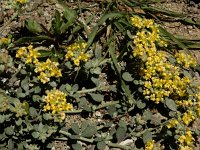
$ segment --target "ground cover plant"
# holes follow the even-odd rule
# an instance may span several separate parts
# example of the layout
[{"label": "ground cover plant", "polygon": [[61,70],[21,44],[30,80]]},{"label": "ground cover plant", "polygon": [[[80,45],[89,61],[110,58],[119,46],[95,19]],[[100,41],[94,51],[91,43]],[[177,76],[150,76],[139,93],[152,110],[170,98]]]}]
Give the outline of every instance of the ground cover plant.
[{"label": "ground cover plant", "polygon": [[[187,16],[171,11],[160,9],[153,6],[159,1],[151,1],[139,0],[125,1],[114,0],[112,1],[80,1],[69,3],[75,5],[70,5],[65,1],[56,1],[56,6],[49,26],[29,16],[20,28],[12,33],[0,38],[0,77],[1,81],[0,100],[0,149],[28,149],[32,150],[41,149],[55,149],[56,140],[67,144],[65,149],[81,150],[86,148],[103,150],[116,148],[128,150],[137,149],[153,150],[168,149],[193,150],[199,145],[200,88],[199,72],[199,64],[189,49],[200,49],[200,42],[183,38],[177,37],[170,33],[162,26],[161,21],[167,17],[172,17],[186,24],[191,24],[199,28],[200,24]],[[4,2],[8,10],[12,9],[14,13],[8,22],[0,28],[0,34],[10,22],[19,19],[21,15],[26,14],[31,2],[27,0],[9,0]],[[93,12],[85,17],[83,16],[96,5],[101,8],[99,12]]]}]

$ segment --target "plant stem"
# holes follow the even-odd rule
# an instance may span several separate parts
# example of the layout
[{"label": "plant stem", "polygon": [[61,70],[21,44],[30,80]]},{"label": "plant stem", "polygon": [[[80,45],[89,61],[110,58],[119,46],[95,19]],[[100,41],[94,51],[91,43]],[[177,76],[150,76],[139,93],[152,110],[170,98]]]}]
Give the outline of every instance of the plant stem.
[{"label": "plant stem", "polygon": [[109,106],[114,105],[119,103],[119,101],[110,101],[112,102],[108,102],[101,105],[94,109],[96,110],[104,108]]},{"label": "plant stem", "polygon": [[[119,103],[119,101],[110,101],[112,102],[108,102],[101,105],[94,109],[94,111],[104,108],[109,106],[114,105]],[[65,111],[66,114],[73,114],[80,113],[84,110],[81,109],[79,110]]]},{"label": "plant stem", "polygon": [[88,89],[84,89],[80,91],[77,91],[78,94],[89,93],[89,92],[93,92],[97,91],[97,86],[96,88]]},{"label": "plant stem", "polygon": [[[94,142],[94,139],[90,139],[82,137],[78,137],[74,139],[78,140],[83,141],[85,142],[92,143]],[[67,136],[68,137],[72,135],[68,132],[61,130],[58,132],[60,133]],[[64,140],[64,139],[63,138],[63,140]]]},{"label": "plant stem", "polygon": [[131,148],[131,147],[123,145],[122,145],[115,143],[110,142],[106,142],[106,144],[110,147],[120,148],[126,150],[130,150]]}]

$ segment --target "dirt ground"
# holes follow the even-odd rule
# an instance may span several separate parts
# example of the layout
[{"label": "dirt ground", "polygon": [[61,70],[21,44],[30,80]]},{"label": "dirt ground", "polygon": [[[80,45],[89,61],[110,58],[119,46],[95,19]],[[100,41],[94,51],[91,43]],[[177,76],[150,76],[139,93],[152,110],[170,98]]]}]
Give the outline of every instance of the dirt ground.
[{"label": "dirt ground", "polygon": [[[0,1],[0,37],[7,36],[7,35],[17,31],[21,29],[20,28],[24,26],[24,23],[26,19],[31,17],[47,27],[48,29],[50,26],[51,20],[55,9],[59,9],[59,7],[56,3],[56,0],[30,0],[30,3],[27,8],[25,12],[16,19],[12,20],[13,15],[16,14],[14,10],[9,8],[7,5],[6,1]],[[192,18],[193,21],[198,22],[200,23],[200,1],[198,0],[164,0],[163,2],[152,5],[160,8],[165,9],[184,14]],[[188,39],[191,39],[200,40],[200,29],[195,26],[183,24],[178,21],[173,20],[170,21],[164,21],[162,25],[165,28],[171,33],[176,36]],[[99,7],[99,3],[93,4],[95,3],[91,0],[84,1],[80,1],[85,5],[91,5],[91,9],[95,11],[100,13]],[[66,143],[57,141],[55,143],[54,149],[57,150],[63,150],[68,149]],[[193,51],[195,56],[200,64],[200,50],[196,50],[194,51]],[[73,0],[68,0],[67,4],[71,7],[76,7],[73,2]],[[90,146],[86,146],[86,149],[90,150],[94,149]],[[82,119],[78,116],[76,116],[75,120],[77,120]],[[89,14],[91,12],[87,12],[85,15]],[[75,119],[73,118],[68,118],[67,120],[71,119]]]}]

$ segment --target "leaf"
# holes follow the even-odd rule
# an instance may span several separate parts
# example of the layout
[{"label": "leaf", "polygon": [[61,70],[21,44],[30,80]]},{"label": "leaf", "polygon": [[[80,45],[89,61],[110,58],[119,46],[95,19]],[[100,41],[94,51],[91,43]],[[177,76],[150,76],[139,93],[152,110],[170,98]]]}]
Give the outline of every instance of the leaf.
[{"label": "leaf", "polygon": [[45,120],[49,120],[52,119],[51,114],[47,113],[45,113],[44,112],[43,117]]},{"label": "leaf", "polygon": [[25,25],[27,29],[31,32],[35,34],[40,33],[43,31],[41,26],[36,20],[32,19],[28,19],[27,21],[26,19]]},{"label": "leaf", "polygon": [[104,100],[104,96],[100,94],[93,93],[89,93],[89,94],[92,98],[94,101],[99,102],[103,101]]},{"label": "leaf", "polygon": [[48,50],[38,50],[38,51],[40,54],[39,58],[40,57],[41,58],[45,57],[49,57],[53,55],[53,52]]},{"label": "leaf", "polygon": [[125,72],[122,74],[122,78],[126,81],[131,82],[129,81],[133,81],[133,79],[130,73],[129,72]]},{"label": "leaf", "polygon": [[159,31],[164,35],[168,37],[174,42],[181,48],[187,52],[188,54],[192,54],[191,53],[187,48],[187,46],[183,43],[182,42],[182,41],[177,38],[172,34],[170,33],[165,29],[161,27],[159,27]]},{"label": "leaf", "polygon": [[72,123],[71,126],[74,133],[78,135],[80,132],[81,131],[78,125],[78,123]]},{"label": "leaf", "polygon": [[35,94],[36,93],[40,93],[41,91],[41,90],[40,86],[36,86],[34,89]]},{"label": "leaf", "polygon": [[146,110],[145,112],[144,110],[143,117],[145,121],[150,120],[152,116],[152,112],[150,110]]},{"label": "leaf", "polygon": [[38,116],[37,110],[33,107],[31,107],[30,106],[29,111],[30,116],[34,118]]},{"label": "leaf", "polygon": [[20,118],[14,122],[17,124],[15,125],[20,126],[22,123],[22,119]]},{"label": "leaf", "polygon": [[34,95],[33,94],[32,99],[34,102],[40,102],[38,101],[42,98],[38,95]]},{"label": "leaf", "polygon": [[30,135],[34,136],[32,137],[36,139],[40,136],[39,132],[34,132]]},{"label": "leaf", "polygon": [[101,141],[97,143],[97,149],[102,150],[104,150],[106,146],[106,143],[103,141]]},{"label": "leaf", "polygon": [[5,120],[5,118],[6,120],[5,115],[0,115],[0,124],[2,124]]},{"label": "leaf", "polygon": [[29,78],[27,77],[21,81],[21,86],[25,91],[29,91]]},{"label": "leaf", "polygon": [[8,142],[8,148],[9,150],[13,150],[14,148],[14,143],[12,139],[9,139]]},{"label": "leaf", "polygon": [[69,138],[71,139],[75,139],[75,140],[80,138],[80,136],[78,135],[70,135]]},{"label": "leaf", "polygon": [[112,116],[116,111],[116,106],[114,105],[112,105],[107,108],[108,113]]},{"label": "leaf", "polygon": [[136,103],[138,108],[141,109],[142,109],[146,107],[146,103],[145,103],[140,100],[138,100],[137,103]]},{"label": "leaf", "polygon": [[84,137],[85,137],[89,138],[96,134],[97,130],[97,128],[95,124],[88,124],[88,125],[83,131],[81,135]]},{"label": "leaf", "polygon": [[176,111],[177,110],[177,106],[175,102],[174,101],[174,100],[167,98],[165,98],[165,103],[167,107],[171,110]]},{"label": "leaf", "polygon": [[152,140],[152,135],[150,131],[148,129],[143,135],[143,142],[146,143],[150,140]]},{"label": "leaf", "polygon": [[42,41],[47,40],[52,42],[53,41],[55,40],[50,37],[42,35],[39,36],[29,37],[24,37],[17,39],[19,40],[14,41],[14,44],[21,44],[33,42]]},{"label": "leaf", "polygon": [[117,131],[116,132],[116,137],[118,142],[119,142],[123,141],[126,135],[127,128],[125,127],[120,127],[122,126],[118,127]]},{"label": "leaf", "polygon": [[101,69],[102,68],[98,67],[94,69],[92,73],[97,74],[101,74]]},{"label": "leaf", "polygon": [[78,84],[74,84],[71,89],[71,91],[76,92],[78,91],[79,87],[79,85]]},{"label": "leaf", "polygon": [[113,18],[118,18],[124,16],[120,13],[107,13],[107,14],[103,16],[100,18],[98,23],[97,24],[92,30],[90,34],[87,42],[87,46],[86,49],[88,49],[91,44],[92,44],[94,39],[97,34],[99,26],[103,24],[106,20],[110,18],[110,19]]},{"label": "leaf", "polygon": [[73,150],[82,150],[82,146],[81,145],[77,143],[78,144],[72,144],[72,146]]},{"label": "leaf", "polygon": [[109,45],[109,49],[108,50],[111,56],[111,58],[113,62],[115,69],[120,78],[122,88],[126,96],[126,97],[131,105],[133,105],[135,101],[128,86],[129,85],[124,84],[126,83],[121,79],[121,68],[118,63],[116,54],[115,53],[115,44],[114,42]]},{"label": "leaf", "polygon": [[60,35],[61,33],[60,27],[61,27],[62,22],[60,13],[57,9],[55,12],[54,19],[52,21],[52,25],[53,31],[55,35]]},{"label": "leaf", "polygon": [[77,15],[76,11],[75,11],[71,9],[70,10],[65,4],[64,9],[65,10],[63,14],[64,18],[67,20],[67,23],[63,23],[61,26],[61,33],[65,33],[69,27],[73,25],[75,20],[77,16]]},{"label": "leaf", "polygon": [[5,130],[5,134],[9,135],[13,135],[14,133],[14,126],[11,126],[4,129]]}]

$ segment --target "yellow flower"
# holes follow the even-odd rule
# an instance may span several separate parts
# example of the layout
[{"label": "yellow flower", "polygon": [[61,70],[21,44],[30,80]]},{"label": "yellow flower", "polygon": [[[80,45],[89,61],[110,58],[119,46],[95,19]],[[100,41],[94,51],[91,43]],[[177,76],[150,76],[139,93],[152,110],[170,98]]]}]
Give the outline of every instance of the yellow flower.
[{"label": "yellow flower", "polygon": [[137,16],[133,16],[135,17],[131,17],[131,23],[135,26],[139,28],[139,29],[143,27],[143,23],[141,18]]},{"label": "yellow flower", "polygon": [[155,142],[154,140],[152,140],[148,141],[145,145],[145,150],[153,150],[153,149]]},{"label": "yellow flower", "polygon": [[181,144],[184,143],[185,139],[186,139],[185,136],[186,135],[181,135],[178,139],[178,140]]},{"label": "yellow flower", "polygon": [[5,45],[9,43],[9,39],[4,37],[2,38],[0,38],[0,45],[6,44]]},{"label": "yellow flower", "polygon": [[17,3],[24,4],[28,2],[28,0],[15,0]]},{"label": "yellow flower", "polygon": [[38,77],[39,80],[40,78],[40,81],[44,84],[50,81],[49,77],[47,76],[48,75],[43,72],[42,71]]},{"label": "yellow flower", "polygon": [[70,49],[65,56],[66,59],[69,59],[73,57],[74,55],[74,54]]},{"label": "yellow flower", "polygon": [[185,135],[181,135],[178,139],[178,140],[180,143],[181,144],[185,143],[186,145],[190,145],[194,139],[192,136],[192,135],[191,131],[187,131]]},{"label": "yellow flower", "polygon": [[190,122],[192,122],[195,118],[194,114],[193,113],[193,112],[188,110],[188,111],[183,114],[182,120],[185,124],[186,125],[188,126]]},{"label": "yellow flower", "polygon": [[34,71],[37,73],[39,72],[40,74],[41,75],[37,77],[41,80],[42,83],[45,83],[49,81],[50,79],[50,77],[54,77],[58,78],[62,76],[61,70],[58,67],[59,63],[57,62],[53,62],[49,59],[47,59],[46,62],[37,62],[35,63],[36,67]]},{"label": "yellow flower", "polygon": [[80,60],[78,59],[74,59],[74,63],[77,67],[78,66],[80,65]]},{"label": "yellow flower", "polygon": [[189,68],[191,65],[193,67],[197,65],[197,62],[196,61],[191,55],[183,53],[184,52],[179,52],[175,54],[175,57],[178,64],[182,65],[186,68]]},{"label": "yellow flower", "polygon": [[66,102],[67,101],[66,98],[67,95],[64,93],[56,89],[54,89],[50,91],[46,91],[46,96],[43,97],[43,101],[47,104],[45,106],[44,104],[43,111],[51,111],[53,115],[59,114],[58,115],[61,120],[61,121],[65,119],[65,115],[64,111],[67,111],[72,109],[72,105],[71,104]]},{"label": "yellow flower", "polygon": [[172,128],[178,125],[178,121],[175,119],[171,119],[169,123],[167,124],[167,128]]},{"label": "yellow flower", "polygon": [[191,131],[187,131],[185,137],[185,141],[187,145],[190,145],[194,139],[192,136],[192,135]]},{"label": "yellow flower", "polygon": [[80,43],[76,42],[78,43],[74,43],[68,46],[67,48],[67,52],[65,56],[66,61],[67,60],[71,59],[69,60],[73,60],[74,64],[77,66],[79,66],[81,61],[87,62],[90,56],[89,54],[85,53],[85,49],[87,45],[85,42],[78,42]]},{"label": "yellow flower", "polygon": [[27,56],[27,52],[26,47],[22,47],[18,49],[16,54],[16,58],[23,58]]}]

